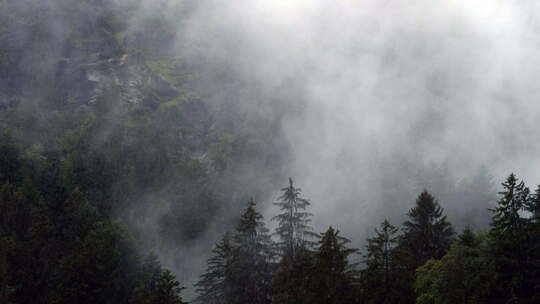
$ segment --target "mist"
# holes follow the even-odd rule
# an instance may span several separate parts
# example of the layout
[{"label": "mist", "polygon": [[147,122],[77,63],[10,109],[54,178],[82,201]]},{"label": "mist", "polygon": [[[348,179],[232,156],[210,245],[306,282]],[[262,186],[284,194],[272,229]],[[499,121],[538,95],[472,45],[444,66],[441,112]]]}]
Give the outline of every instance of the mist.
[{"label": "mist", "polygon": [[[468,224],[477,230],[485,229],[490,221],[486,208],[494,204],[500,183],[512,171],[529,184],[540,183],[540,137],[539,133],[540,105],[536,99],[540,92],[540,5],[537,1],[465,0],[428,1],[350,0],[250,0],[158,0],[141,0],[125,27],[126,35],[146,29],[148,19],[159,15],[176,29],[161,49],[172,55],[189,74],[183,86],[190,91],[189,102],[202,102],[208,110],[199,108],[186,114],[185,121],[163,122],[164,126],[187,125],[213,143],[232,135],[240,146],[245,140],[249,145],[264,147],[265,151],[249,150],[249,157],[240,156],[221,173],[219,182],[203,186],[227,194],[215,200],[224,203],[195,240],[184,243],[161,242],[161,225],[170,210],[172,193],[192,190],[188,181],[166,180],[163,186],[141,194],[133,204],[141,207],[119,212],[121,217],[130,218],[134,213],[144,214],[143,219],[129,223],[142,236],[145,249],[156,248],[163,263],[174,270],[182,284],[190,288],[201,272],[212,244],[228,229],[232,229],[243,205],[249,197],[254,197],[270,228],[277,209],[272,205],[290,175],[311,203],[315,229],[318,233],[331,225],[338,228],[360,248],[376,226],[386,218],[399,226],[420,192],[425,189],[434,194],[459,231]],[[49,22],[57,48],[50,50],[52,57],[61,57],[70,22],[58,18]],[[136,73],[151,74],[149,68],[133,59],[135,68],[125,76],[101,76],[103,82],[120,82],[129,89]],[[194,146],[189,152],[204,165],[211,163],[207,143],[185,140]],[[147,76],[152,85],[167,87],[153,76]],[[125,59],[120,50],[100,51]],[[183,199],[197,202],[201,197],[187,193]],[[121,12],[129,1],[116,0]],[[128,93],[126,98],[144,100],[136,93]],[[18,112],[35,111],[30,107],[18,106]],[[186,208],[186,219],[199,210]],[[108,137],[115,129],[107,127],[102,137]],[[183,185],[173,190],[166,188],[175,183]],[[50,11],[54,11],[54,1],[49,1]],[[112,113],[110,121],[121,114]]]},{"label": "mist", "polygon": [[[540,163],[538,127],[540,107],[536,99],[540,89],[537,80],[540,75],[538,49],[540,41],[540,5],[533,1],[312,1],[216,1],[208,0],[192,5],[178,30],[174,50],[180,58],[193,65],[199,73],[192,86],[216,113],[222,113],[233,107],[245,116],[244,126],[266,129],[259,120],[277,122],[279,132],[272,131],[282,145],[274,150],[284,165],[270,178],[264,174],[270,170],[263,162],[252,162],[234,172],[236,180],[254,191],[267,220],[276,214],[272,204],[288,176],[292,176],[311,202],[315,229],[321,231],[332,225],[342,229],[358,248],[385,217],[398,225],[423,188],[433,193],[460,230],[467,224],[482,230],[487,227],[489,213],[484,209],[494,202],[499,183],[512,171],[532,184],[540,181],[536,168]],[[476,182],[483,183],[484,196],[467,193],[467,187]],[[480,209],[472,218],[464,219],[476,205]],[[153,9],[153,2],[148,2],[147,9]],[[220,234],[211,233],[210,241]]]},{"label": "mist", "polygon": [[[249,88],[236,87],[236,101],[250,112],[271,116],[279,107],[283,135],[290,147],[289,162],[284,176],[294,176],[311,200],[319,230],[333,223],[352,233],[363,231],[383,219],[385,211],[399,209],[396,213],[401,214],[413,203],[415,195],[425,187],[440,195],[426,183],[420,185],[415,175],[441,165],[448,180],[459,181],[475,175],[482,166],[488,167],[497,185],[509,172],[516,172],[526,180],[534,182],[540,179],[536,167],[539,163],[537,125],[540,114],[536,99],[539,86],[535,83],[538,76],[539,6],[532,1],[445,1],[436,3],[432,1],[203,1],[191,16],[179,35],[181,43],[177,50],[188,56],[205,56],[214,65],[232,66],[230,76]],[[207,42],[206,49],[185,50],[186,40]],[[387,202],[388,191],[403,189],[394,202]],[[441,200],[443,207],[451,209],[454,202]]]}]

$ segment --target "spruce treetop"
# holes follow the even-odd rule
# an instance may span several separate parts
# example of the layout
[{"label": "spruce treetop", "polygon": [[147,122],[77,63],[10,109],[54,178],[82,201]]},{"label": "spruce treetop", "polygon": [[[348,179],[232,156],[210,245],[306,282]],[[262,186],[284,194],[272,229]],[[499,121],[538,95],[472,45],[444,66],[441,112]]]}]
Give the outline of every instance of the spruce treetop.
[{"label": "spruce treetop", "polygon": [[311,205],[308,200],[302,197],[302,190],[295,187],[292,178],[289,178],[289,185],[281,189],[282,194],[274,204],[279,207],[281,213],[271,219],[278,222],[278,226],[275,233],[281,239],[277,244],[283,255],[289,258],[294,258],[297,251],[301,249],[312,248],[316,243],[310,240],[317,237],[317,234],[313,232],[313,228],[310,226],[312,214],[305,210]]},{"label": "spruce treetop", "polygon": [[503,191],[499,192],[500,198],[496,207],[490,210],[494,213],[491,225],[493,229],[493,233],[501,235],[505,235],[510,238],[519,234],[519,233],[523,228],[525,220],[520,216],[520,212],[524,211],[530,199],[529,189],[525,185],[523,181],[519,181],[517,177],[512,172],[502,184],[503,188]]},{"label": "spruce treetop", "polygon": [[406,245],[415,252],[419,262],[423,263],[428,259],[432,257],[439,258],[444,255],[450,244],[450,242],[455,233],[452,226],[448,221],[446,216],[443,213],[443,209],[435,198],[425,189],[417,198],[415,207],[411,208],[407,214],[409,220],[405,221],[403,225],[403,230],[404,234],[403,239]]}]

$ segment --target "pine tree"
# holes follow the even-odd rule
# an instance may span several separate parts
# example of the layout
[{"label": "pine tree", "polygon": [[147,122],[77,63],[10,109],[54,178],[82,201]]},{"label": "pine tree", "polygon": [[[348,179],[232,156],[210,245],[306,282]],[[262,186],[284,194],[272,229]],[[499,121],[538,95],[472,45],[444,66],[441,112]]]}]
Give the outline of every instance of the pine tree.
[{"label": "pine tree", "polygon": [[431,194],[424,190],[419,196],[416,201],[416,206],[410,209],[407,215],[410,219],[404,222],[402,243],[410,253],[413,258],[412,263],[413,268],[420,266],[430,258],[441,258],[446,252],[455,233],[452,226],[447,220],[440,205]]},{"label": "pine tree", "polygon": [[242,215],[233,237],[234,257],[231,274],[235,288],[231,304],[241,304],[245,303],[262,304],[271,303],[272,264],[274,259],[272,249],[273,245],[267,229],[264,224],[262,215],[255,210],[256,205],[254,201],[250,200],[247,207]]},{"label": "pine tree", "polygon": [[306,211],[310,204],[309,201],[301,196],[301,189],[295,187],[292,178],[289,178],[289,185],[281,190],[283,193],[274,204],[279,207],[281,213],[271,219],[278,222],[278,226],[275,233],[279,238],[277,245],[281,255],[281,259],[274,280],[274,284],[275,294],[273,299],[275,303],[306,303],[308,288],[305,278],[312,269],[313,265],[313,255],[311,250],[317,243],[311,240],[318,237],[310,225],[312,214]]},{"label": "pine tree", "polygon": [[232,297],[232,293],[233,288],[231,275],[232,267],[234,261],[233,250],[229,234],[227,232],[223,237],[220,242],[217,243],[213,250],[213,255],[207,262],[207,267],[206,271],[195,285],[196,291],[199,295],[194,302],[209,304],[223,304],[230,303]]},{"label": "pine tree", "polygon": [[301,197],[301,189],[294,187],[292,178],[289,178],[289,186],[281,189],[283,193],[274,204],[280,208],[281,213],[271,219],[279,222],[275,234],[279,236],[280,241],[277,244],[283,256],[293,261],[299,249],[312,248],[316,243],[310,240],[317,237],[310,225],[312,214],[305,211],[310,204],[308,200]]},{"label": "pine tree", "polygon": [[526,204],[525,208],[530,214],[529,222],[534,225],[540,225],[540,185],[538,185],[533,195],[529,197],[529,199]]},{"label": "pine tree", "polygon": [[412,285],[414,281],[416,269],[432,258],[441,258],[448,251],[454,232],[453,227],[447,220],[440,205],[431,194],[425,190],[418,196],[414,207],[410,209],[407,215],[410,219],[405,221],[402,228],[403,233],[399,241],[398,247],[394,249],[395,258],[399,265],[396,276],[395,283],[396,292],[400,293],[400,299],[399,303],[415,303],[416,296]]},{"label": "pine tree", "polygon": [[519,181],[515,174],[510,174],[502,185],[504,190],[499,192],[500,198],[496,207],[490,210],[494,213],[492,219],[491,228],[491,234],[493,241],[493,253],[497,261],[500,287],[498,289],[496,297],[502,299],[522,299],[528,291],[526,287],[527,275],[530,269],[527,269],[527,257],[526,253],[527,243],[527,219],[521,216],[524,211],[531,200],[529,190],[525,185],[523,181]]},{"label": "pine tree", "polygon": [[530,279],[529,288],[530,288],[536,291],[531,295],[532,300],[540,303],[540,240],[538,237],[540,234],[540,184],[529,199],[525,209],[530,215],[527,224],[527,263],[526,268],[530,271],[528,272]]},{"label": "pine tree", "polygon": [[511,174],[502,185],[504,190],[499,193],[501,196],[497,206],[491,210],[494,213],[491,224],[493,233],[498,237],[510,240],[515,240],[515,238],[521,236],[526,221],[520,216],[520,212],[524,210],[528,201],[529,195],[529,189],[525,185],[523,181],[520,182],[514,174]]},{"label": "pine tree", "polygon": [[310,293],[312,288],[309,279],[314,272],[315,266],[315,254],[312,250],[303,249],[298,251],[294,260],[285,257],[280,261],[279,266],[274,275],[272,288],[273,290],[272,304],[311,304],[311,298]]},{"label": "pine tree", "polygon": [[458,236],[457,241],[460,245],[471,247],[476,247],[477,243],[477,238],[469,226],[466,226],[462,233]]},{"label": "pine tree", "polygon": [[321,234],[318,250],[316,252],[314,269],[312,276],[313,283],[311,285],[313,289],[311,303],[332,304],[351,303],[353,276],[353,270],[348,260],[350,255],[356,252],[356,249],[352,249],[347,247],[349,240],[339,235],[339,230],[334,230],[331,226],[327,231]]},{"label": "pine tree", "polygon": [[194,302],[213,304],[240,304],[244,303],[263,304],[271,303],[271,287],[273,260],[273,244],[263,221],[262,215],[256,211],[256,203],[251,199],[243,213],[232,237],[226,234],[213,250],[213,255],[207,262],[207,269],[195,286],[199,296]]},{"label": "pine tree", "polygon": [[399,239],[397,234],[399,230],[386,219],[381,224],[380,229],[375,229],[375,236],[367,240],[367,246],[366,264],[367,268],[364,272],[364,277],[369,290],[370,298],[385,303],[390,298],[391,282],[395,266],[392,250],[396,247]]},{"label": "pine tree", "polygon": [[180,295],[181,291],[184,289],[176,279],[175,275],[169,270],[165,268],[160,274],[155,283],[155,288],[153,292],[153,300],[149,303],[175,304],[185,304]]},{"label": "pine tree", "polygon": [[152,251],[144,260],[141,266],[141,280],[138,287],[135,291],[134,298],[131,302],[135,304],[151,304],[155,303],[174,304],[185,304],[180,295],[181,291],[184,289],[176,279],[173,273],[167,269],[163,269],[161,264],[158,259],[157,255]]}]

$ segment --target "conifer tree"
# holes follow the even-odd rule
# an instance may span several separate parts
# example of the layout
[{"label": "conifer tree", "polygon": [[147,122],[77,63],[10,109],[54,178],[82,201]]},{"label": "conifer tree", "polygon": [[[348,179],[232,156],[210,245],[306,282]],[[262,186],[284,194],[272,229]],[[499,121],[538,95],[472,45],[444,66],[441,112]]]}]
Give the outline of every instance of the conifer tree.
[{"label": "conifer tree", "polygon": [[207,269],[195,286],[199,296],[196,300],[197,303],[214,304],[240,304],[244,303],[263,304],[271,303],[271,288],[273,256],[273,244],[263,221],[262,215],[256,211],[256,203],[251,199],[243,213],[232,237],[226,234],[213,250],[213,255],[207,262]]},{"label": "conifer tree", "polygon": [[184,289],[176,279],[175,275],[169,270],[165,268],[160,274],[155,284],[153,300],[148,303],[178,304],[185,304],[185,303],[179,293]]},{"label": "conifer tree", "polygon": [[471,247],[475,247],[477,244],[477,238],[471,229],[470,226],[466,226],[462,233],[458,236],[457,241],[460,245]]},{"label": "conifer tree", "polygon": [[311,240],[318,237],[310,225],[312,214],[306,211],[310,204],[309,201],[301,196],[301,189],[295,187],[292,178],[289,178],[289,185],[281,189],[282,194],[274,204],[279,207],[281,213],[271,219],[278,222],[278,226],[275,233],[279,239],[277,247],[281,255],[279,266],[274,278],[274,303],[308,303],[307,296],[309,288],[306,284],[305,277],[312,271],[313,265],[313,254],[311,251],[317,243]]},{"label": "conifer tree", "polygon": [[527,204],[529,196],[529,189],[525,185],[523,181],[520,182],[514,174],[511,174],[502,185],[504,190],[499,193],[501,197],[496,207],[490,211],[494,213],[491,224],[493,233],[499,238],[503,238],[510,241],[515,239],[521,235],[525,225],[525,219],[521,217],[520,212],[524,210]]},{"label": "conifer tree", "polygon": [[348,260],[350,255],[356,252],[356,249],[352,249],[347,247],[349,240],[339,235],[339,230],[334,230],[331,226],[327,231],[321,234],[321,238],[319,243],[319,247],[316,252],[314,270],[312,274],[313,283],[311,285],[313,289],[311,303],[332,304],[351,303],[353,276],[353,269]]},{"label": "conifer tree", "polygon": [[421,304],[426,304],[443,303],[452,304],[475,303],[475,304],[494,303],[488,300],[496,275],[492,261],[486,253],[488,250],[486,236],[481,234],[477,236],[469,229],[465,229],[452,244],[448,252],[440,259],[430,259],[416,270],[415,281],[416,303]]},{"label": "conifer tree", "polygon": [[277,244],[283,256],[293,261],[298,250],[313,247],[316,243],[310,240],[318,236],[310,226],[312,214],[306,211],[310,204],[309,201],[301,196],[302,189],[294,187],[292,178],[289,178],[289,185],[281,190],[283,193],[274,204],[280,208],[281,213],[276,216],[272,219],[278,222],[278,226],[275,233],[281,239]]},{"label": "conifer tree", "polygon": [[155,303],[174,304],[185,304],[180,295],[182,288],[171,271],[163,268],[157,256],[153,251],[143,260],[141,267],[141,280],[138,287],[135,291],[134,298],[131,303],[138,304],[151,304]]},{"label": "conifer tree", "polygon": [[199,295],[194,302],[209,304],[223,304],[230,303],[232,296],[232,291],[234,287],[231,276],[232,266],[234,261],[233,250],[229,234],[227,232],[221,240],[217,243],[212,251],[213,255],[207,262],[207,267],[206,271],[195,285],[196,291]]},{"label": "conifer tree", "polygon": [[415,303],[416,296],[412,284],[414,282],[416,269],[432,258],[440,258],[445,255],[450,246],[454,231],[452,226],[447,220],[440,205],[430,193],[425,190],[418,196],[414,207],[410,209],[407,215],[410,219],[403,223],[402,232],[398,246],[395,250],[395,257],[399,266],[395,288],[400,295],[399,303]]},{"label": "conifer tree", "polygon": [[533,195],[527,201],[525,208],[530,214],[530,217],[529,222],[534,225],[540,225],[540,185],[538,185]]},{"label": "conifer tree", "polygon": [[421,265],[430,258],[441,258],[446,252],[455,233],[452,226],[447,220],[446,216],[443,213],[443,209],[431,194],[424,190],[419,196],[416,201],[416,206],[410,209],[407,215],[410,219],[404,222],[402,243],[410,253],[412,258],[412,267],[415,268]]},{"label": "conifer tree", "polygon": [[367,246],[366,264],[367,268],[364,272],[364,277],[369,291],[370,297],[377,301],[381,301],[385,304],[390,296],[391,282],[395,266],[394,256],[393,250],[397,245],[399,238],[397,234],[399,230],[386,219],[380,224],[380,230],[376,228],[374,237],[367,240]]},{"label": "conifer tree", "polygon": [[306,249],[302,249],[298,251],[294,260],[285,257],[280,261],[279,266],[274,275],[272,288],[273,290],[272,304],[310,304],[311,283],[308,278],[310,278],[314,271],[315,255],[313,251]]},{"label": "conifer tree", "polygon": [[525,211],[527,206],[531,200],[529,190],[525,185],[523,181],[519,181],[515,174],[510,174],[502,185],[504,190],[499,192],[500,198],[496,207],[490,211],[494,212],[491,225],[491,234],[493,241],[493,254],[496,256],[500,287],[498,288],[496,297],[502,299],[522,299],[527,292],[525,287],[527,274],[529,270],[526,266],[528,257],[526,253],[527,249],[527,220],[520,215]]},{"label": "conifer tree", "polygon": [[528,287],[536,291],[529,296],[534,300],[532,301],[540,302],[540,238],[537,236],[540,236],[540,184],[535,191],[534,195],[529,198],[527,205],[525,209],[529,213],[529,217],[527,225],[527,264],[525,267],[529,270],[528,273],[530,280]]},{"label": "conifer tree", "polygon": [[242,215],[233,237],[234,255],[234,260],[231,274],[235,288],[231,304],[241,304],[245,303],[262,304],[270,303],[271,299],[271,288],[273,255],[271,239],[263,221],[263,216],[255,210],[256,205],[252,198],[248,203],[248,205]]}]

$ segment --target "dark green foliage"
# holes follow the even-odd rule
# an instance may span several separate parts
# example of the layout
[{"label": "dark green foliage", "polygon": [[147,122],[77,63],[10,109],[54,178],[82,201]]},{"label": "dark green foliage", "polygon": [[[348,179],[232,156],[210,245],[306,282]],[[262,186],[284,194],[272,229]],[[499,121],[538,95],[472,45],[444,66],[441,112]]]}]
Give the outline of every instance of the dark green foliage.
[{"label": "dark green foliage", "polygon": [[530,251],[531,246],[538,241],[537,238],[529,238],[527,230],[531,223],[526,218],[522,216],[522,212],[527,211],[527,206],[533,206],[534,197],[530,196],[529,190],[525,185],[523,181],[519,181],[515,175],[511,173],[502,185],[503,191],[499,192],[500,198],[496,207],[492,209],[493,215],[490,232],[492,237],[492,252],[496,261],[499,285],[492,299],[501,299],[496,301],[515,299],[521,301],[526,301],[533,297],[535,285],[533,278],[536,268],[531,262],[534,258]]},{"label": "dark green foliage", "polygon": [[310,281],[312,290],[311,303],[330,304],[350,303],[352,301],[353,277],[354,273],[352,267],[349,263],[349,256],[357,251],[347,247],[349,240],[339,235],[339,230],[334,230],[331,226],[327,231],[321,234],[321,238],[319,242],[319,246],[315,254],[315,262],[314,267]]},{"label": "dark green foliage", "polygon": [[402,245],[409,251],[413,269],[421,265],[430,258],[439,258],[443,256],[449,248],[454,232],[451,225],[443,214],[443,210],[433,196],[426,191],[423,191],[416,200],[416,206],[409,210],[407,214],[409,220],[405,221],[403,225],[403,234]]},{"label": "dark green foliage", "polygon": [[525,220],[518,214],[526,207],[529,196],[529,189],[525,185],[523,181],[519,181],[514,174],[511,174],[502,185],[504,190],[499,193],[501,197],[496,207],[492,210],[494,213],[491,225],[493,234],[497,235],[497,237],[506,239],[508,242],[513,240],[521,235],[525,227]]},{"label": "dark green foliage", "polygon": [[213,257],[208,260],[208,267],[206,273],[202,275],[200,280],[196,285],[199,296],[197,301],[201,303],[221,303],[238,304],[247,303],[262,304],[271,303],[272,291],[272,274],[274,257],[273,250],[273,245],[264,223],[262,215],[256,211],[254,201],[250,200],[240,218],[239,222],[231,239],[226,235],[222,241],[216,245]]},{"label": "dark green foliage", "polygon": [[529,213],[530,211],[530,218],[529,222],[533,224],[534,225],[538,225],[540,222],[540,184],[536,189],[533,195],[530,197],[525,206],[525,208]]},{"label": "dark green foliage", "polygon": [[[181,286],[172,273],[161,265],[155,253],[140,257],[141,249],[156,248],[159,254],[195,244],[210,229],[230,228],[232,218],[220,216],[252,194],[266,193],[282,171],[288,144],[280,138],[283,119],[295,114],[303,105],[290,106],[291,96],[277,94],[272,104],[281,103],[283,110],[260,109],[260,85],[239,75],[234,62],[224,65],[200,64],[209,58],[202,55],[192,63],[171,52],[184,12],[198,1],[152,1],[157,8],[139,15],[144,1],[64,0],[0,0],[0,304],[85,303],[182,304]],[[216,244],[206,272],[196,285],[199,303],[231,304],[430,303],[540,303],[540,187],[533,193],[512,174],[504,183],[499,202],[494,207],[492,180],[485,168],[456,184],[443,166],[420,178],[423,187],[429,186],[453,207],[450,215],[458,226],[485,227],[490,215],[486,208],[492,205],[493,217],[489,231],[476,234],[467,228],[451,245],[453,231],[436,200],[426,191],[420,195],[398,237],[398,229],[386,220],[367,242],[364,268],[351,263],[354,251],[333,227],[321,235],[319,244],[311,228],[310,204],[291,180],[278,199],[277,244],[273,243],[254,202],[250,201],[234,231]],[[244,86],[247,96],[255,96],[254,103],[238,103],[235,89]],[[403,190],[386,189],[397,203]],[[395,176],[387,176],[392,184],[407,184]],[[402,212],[397,208],[384,216],[394,218]],[[266,168],[264,175],[253,168]]]},{"label": "dark green foliage", "polygon": [[[197,99],[183,86],[190,78],[184,62],[172,58],[166,47],[173,44],[177,24],[183,21],[167,6],[145,15],[144,27],[136,28],[127,25],[134,18],[142,18],[138,13],[142,1],[1,0],[0,7],[0,239],[3,247],[11,249],[0,252],[1,298],[18,303],[82,301],[108,303],[125,302],[139,285],[139,259],[136,252],[151,247],[172,256],[177,248],[193,245],[208,229],[210,223],[222,228],[232,220],[215,216],[234,204],[231,197],[244,197],[247,191],[230,187],[233,173],[224,171],[249,154],[252,159],[258,159],[264,149],[254,141],[258,134],[246,136],[231,149],[225,145],[223,155],[210,155],[210,150],[223,136],[212,128],[214,122],[203,101]],[[164,294],[177,288],[169,273],[162,272],[163,293],[159,288],[151,292]],[[154,62],[164,63],[175,62],[165,71],[156,71]],[[174,11],[182,11],[179,5]]]},{"label": "dark green foliage", "polygon": [[[0,252],[0,272],[4,274],[0,282],[2,289],[0,295],[5,299],[18,303],[80,303],[88,301],[98,303],[123,303],[133,295],[139,283],[139,272],[145,278],[150,270],[146,262],[140,267],[140,260],[133,240],[125,228],[120,224],[99,216],[91,206],[81,198],[80,193],[75,193],[62,204],[55,206],[42,200],[32,201],[28,200],[25,195],[14,187],[7,184],[2,187],[1,209],[6,212],[1,213],[0,241],[2,245]],[[157,299],[162,303],[182,303],[177,295],[180,290],[172,274],[159,268],[155,289],[146,290],[146,297]],[[18,221],[18,225],[7,226],[11,221]],[[158,300],[151,300],[143,303],[154,303]],[[29,205],[30,210],[24,210],[25,205]]]},{"label": "dark green foliage", "polygon": [[272,288],[273,288],[273,294],[272,303],[277,304],[306,304],[311,303],[312,295],[311,296],[312,288],[312,278],[316,271],[315,264],[315,253],[310,250],[302,249],[296,253],[296,257],[292,260],[287,257],[283,257],[279,264],[274,276]]},{"label": "dark green foliage", "polygon": [[155,253],[151,252],[144,260],[141,266],[141,277],[134,293],[131,303],[136,304],[151,304],[155,303],[176,304],[185,304],[180,295],[181,290],[183,289],[172,273],[168,269],[163,269]]},{"label": "dark green foliage", "polygon": [[425,264],[417,269],[417,275],[415,283],[415,289],[418,295],[416,303],[423,304],[432,304],[439,303],[443,304],[482,303],[489,303],[489,297],[494,285],[496,276],[494,264],[490,257],[488,244],[486,235],[476,236],[469,230],[465,230],[452,245],[447,254],[439,260],[437,259],[431,259]]},{"label": "dark green foliage", "polygon": [[540,236],[540,186],[537,187],[533,195],[529,199],[525,208],[528,213],[529,211],[529,217],[527,220],[527,249],[526,265],[528,277],[530,281],[528,289],[529,287],[531,289],[530,296],[533,301],[540,301],[540,241],[538,236]]},{"label": "dark green foliage", "polygon": [[212,304],[221,304],[230,303],[234,297],[233,293],[235,289],[232,273],[235,258],[229,234],[227,232],[223,237],[220,242],[216,244],[212,252],[213,256],[207,261],[207,268],[205,273],[201,275],[200,279],[195,285],[196,291],[199,295],[196,300],[196,302]]},{"label": "dark green foliage", "polygon": [[[20,160],[16,171],[22,178],[11,179],[0,187],[0,298],[3,303],[123,303],[132,298],[137,287],[141,285],[141,273],[145,274],[146,268],[142,267],[135,241],[125,227],[119,222],[110,218],[90,202],[87,195],[76,187],[68,194],[66,187],[62,185],[59,175],[43,175],[44,168],[54,168],[52,161],[27,153],[17,158]],[[182,303],[176,293],[180,291],[172,273],[160,269],[156,289],[148,290],[146,294],[154,299],[147,303]]]},{"label": "dark green foliage", "polygon": [[393,303],[400,295],[396,293],[394,288],[398,263],[396,256],[396,252],[394,249],[398,244],[399,238],[398,233],[399,229],[388,222],[388,220],[384,220],[379,229],[375,229],[375,236],[367,240],[367,248],[366,261],[366,268],[363,272],[362,277],[364,278],[363,286],[366,290],[366,301],[373,303]]},{"label": "dark green foliage", "polygon": [[[411,208],[407,214],[409,220],[405,221],[402,228],[403,235],[401,235],[397,246],[390,251],[389,256],[393,262],[393,269],[392,284],[387,285],[390,291],[384,298],[388,303],[414,303],[416,297],[414,291],[413,284],[415,277],[415,270],[431,258],[441,258],[447,251],[450,245],[454,232],[451,225],[443,214],[443,210],[433,196],[424,190],[418,197],[416,201],[415,207]],[[378,288],[372,289],[371,277],[368,272],[367,277],[364,273],[362,285],[369,300],[373,301],[377,303],[378,299],[373,300],[373,293],[377,293]]]},{"label": "dark green foliage", "polygon": [[183,289],[180,285],[175,276],[170,270],[166,269],[167,270],[163,270],[155,283],[155,287],[151,290],[150,294],[152,294],[148,303],[154,303],[177,304],[183,304],[185,303],[180,296],[180,293]]},{"label": "dark green foliage", "polygon": [[417,303],[535,303],[539,300],[538,285],[538,232],[536,224],[537,194],[531,195],[523,182],[518,180],[515,175],[511,174],[502,185],[503,189],[499,194],[500,198],[496,207],[492,209],[493,216],[490,230],[478,236],[474,235],[468,227],[456,240],[447,254],[439,260],[432,259],[417,270],[417,276],[415,287],[418,294]]},{"label": "dark green foliage", "polygon": [[[171,1],[152,1],[152,9],[146,10],[144,1],[60,0],[43,1],[27,0],[0,0],[0,180],[2,243],[7,242],[13,250],[3,254],[8,275],[2,293],[24,304],[34,298],[44,301],[50,299],[88,297],[88,301],[107,296],[111,302],[123,298],[137,286],[137,279],[126,279],[136,272],[138,258],[133,257],[134,252],[155,248],[161,254],[175,258],[176,252],[193,245],[211,228],[221,229],[231,224],[232,217],[222,216],[228,208],[236,207],[255,188],[262,193],[264,183],[258,180],[243,190],[242,175],[251,170],[251,163],[263,159],[265,166],[278,167],[279,159],[266,150],[275,142],[268,135],[261,142],[259,129],[272,133],[280,126],[276,119],[270,132],[264,122],[255,131],[242,122],[236,124],[231,136],[226,135],[223,124],[216,126],[213,113],[208,112],[209,103],[198,98],[185,86],[193,77],[184,60],[171,52],[179,25],[183,22],[184,0],[170,6]],[[216,116],[240,122],[246,113],[235,113],[236,108]],[[107,277],[111,282],[105,287],[96,282],[84,282],[90,275]],[[82,254],[90,259],[107,261],[101,269],[83,261]],[[128,269],[121,261],[107,256],[120,257],[136,269]],[[80,266],[86,270],[77,273],[71,268]],[[105,289],[101,296],[90,289]],[[63,283],[63,276],[74,279]],[[108,296],[113,287],[117,294]]]},{"label": "dark green foliage", "polygon": [[[169,21],[176,18],[150,17],[152,26],[159,24],[163,32],[148,27],[134,28],[127,26],[131,18],[139,18],[137,11],[143,2],[137,1],[4,0],[0,6],[0,53],[4,55],[0,65],[0,128],[2,136],[0,148],[0,183],[11,182],[22,177],[35,178],[34,184],[47,200],[61,201],[76,188],[101,212],[123,217],[136,236],[143,240],[150,239],[139,225],[147,220],[143,215],[152,204],[147,197],[158,197],[173,209],[162,222],[163,246],[169,248],[179,240],[192,240],[204,233],[211,218],[220,211],[221,201],[209,186],[217,182],[207,169],[212,165],[201,161],[201,157],[215,141],[209,129],[212,122],[204,104],[195,100],[182,87],[186,80],[174,84],[174,88],[146,65],[146,58],[138,49],[141,44],[150,45],[149,41],[172,42],[175,28]],[[20,166],[21,158],[34,158],[35,165]],[[186,74],[178,64],[174,73]],[[165,45],[155,45],[155,50],[165,50]],[[171,11],[154,10],[163,14],[171,14]],[[126,215],[127,209],[140,211]],[[199,217],[184,215],[199,212]],[[142,247],[151,247],[157,244],[142,244]],[[132,88],[129,83],[139,83]]]},{"label": "dark green foliage", "polygon": [[255,203],[251,200],[242,215],[239,223],[233,236],[234,248],[234,260],[232,270],[232,275],[235,287],[232,303],[240,304],[245,303],[263,304],[271,302],[271,270],[273,259],[272,245],[267,229],[262,221],[262,215],[255,210]]},{"label": "dark green foliage", "polygon": [[311,218],[312,214],[306,211],[310,204],[307,199],[302,198],[301,193],[301,189],[294,187],[292,178],[289,178],[289,186],[281,189],[283,193],[274,204],[279,207],[281,213],[271,219],[278,222],[275,234],[280,238],[276,245],[280,252],[281,258],[275,278],[275,284],[274,301],[277,303],[299,303],[308,301],[307,289],[299,287],[308,284],[305,277],[311,275],[313,270],[310,250],[316,245],[313,239],[319,237],[312,231],[311,222]]},{"label": "dark green foliage", "polygon": [[274,204],[279,207],[281,213],[276,216],[272,219],[278,222],[275,234],[281,239],[277,244],[281,251],[283,256],[290,259],[294,259],[296,251],[303,249],[309,249],[315,244],[311,239],[315,238],[316,234],[312,230],[310,223],[312,214],[305,211],[310,204],[308,200],[301,197],[301,189],[294,187],[292,178],[289,178],[289,186],[281,189],[283,193]]},{"label": "dark green foliage", "polygon": [[478,239],[470,228],[471,227],[466,227],[460,235],[458,235],[457,240],[456,240],[459,244],[470,247],[476,247],[478,242]]},{"label": "dark green foliage", "polygon": [[91,231],[82,239],[76,242],[74,252],[62,258],[59,265],[60,270],[61,284],[55,291],[53,298],[58,301],[78,302],[87,301],[99,303],[117,303],[130,297],[135,284],[135,269],[138,259],[134,245],[123,228],[114,223],[97,223],[96,228]]}]

